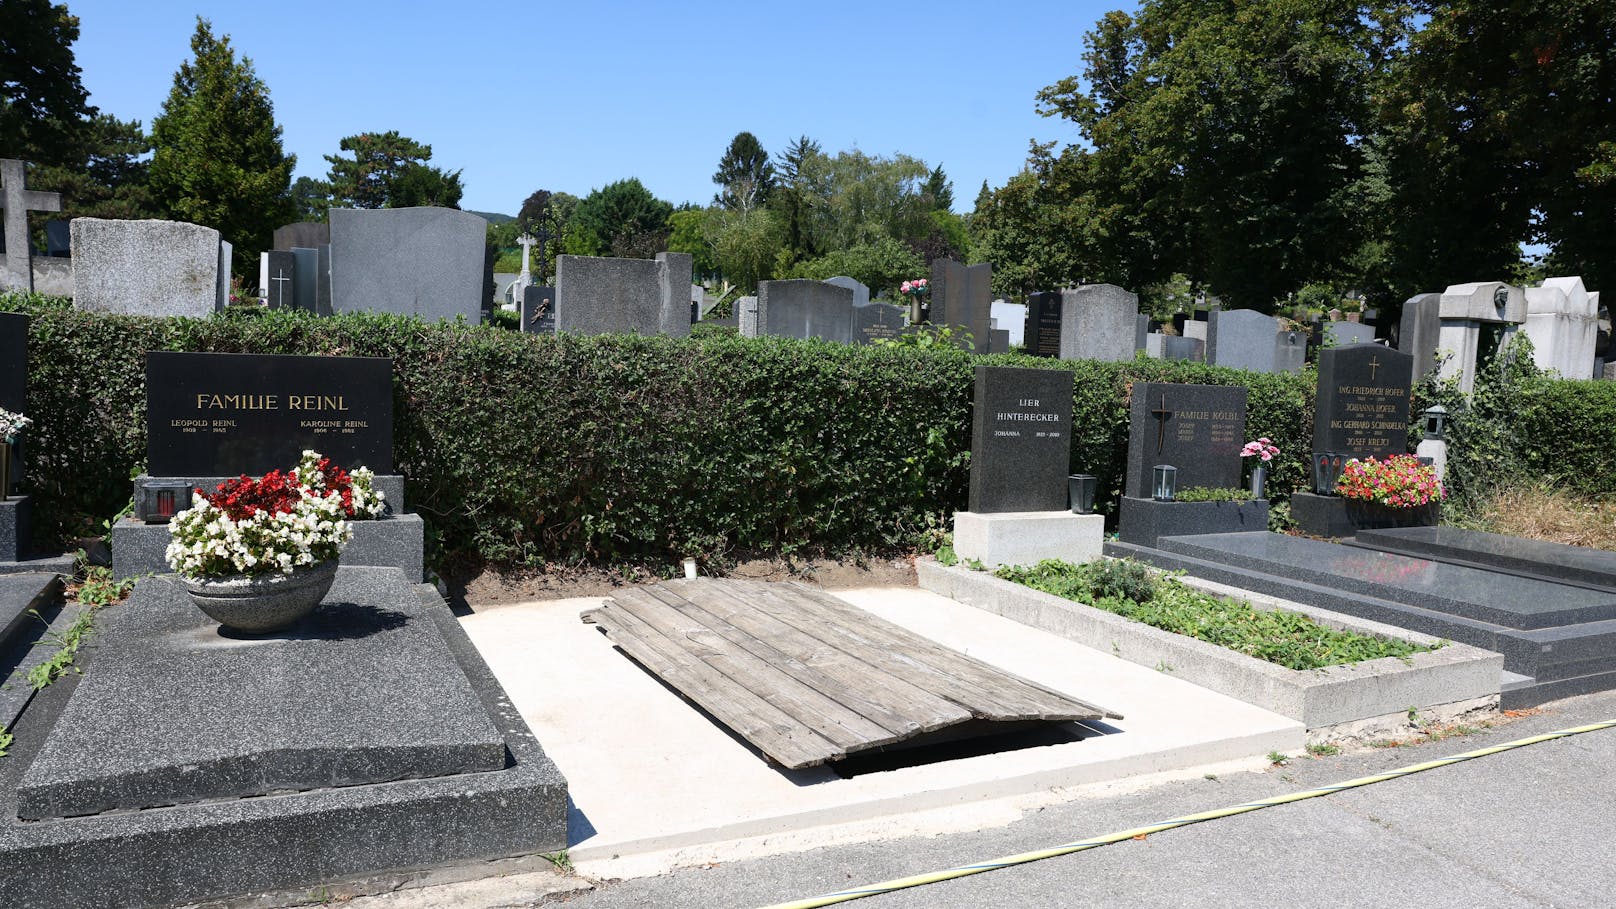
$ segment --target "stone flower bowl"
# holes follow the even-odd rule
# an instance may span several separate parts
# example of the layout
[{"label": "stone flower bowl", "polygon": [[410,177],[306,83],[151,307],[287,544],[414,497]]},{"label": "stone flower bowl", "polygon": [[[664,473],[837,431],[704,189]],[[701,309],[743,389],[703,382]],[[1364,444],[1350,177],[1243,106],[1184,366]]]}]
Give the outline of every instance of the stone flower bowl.
[{"label": "stone flower bowl", "polygon": [[179,576],[180,582],[198,608],[207,615],[227,627],[246,633],[261,634],[288,628],[313,611],[321,602],[333,584],[339,561],[332,559],[312,566],[296,568],[291,574],[276,572],[259,575],[234,575],[220,578],[196,579]]}]

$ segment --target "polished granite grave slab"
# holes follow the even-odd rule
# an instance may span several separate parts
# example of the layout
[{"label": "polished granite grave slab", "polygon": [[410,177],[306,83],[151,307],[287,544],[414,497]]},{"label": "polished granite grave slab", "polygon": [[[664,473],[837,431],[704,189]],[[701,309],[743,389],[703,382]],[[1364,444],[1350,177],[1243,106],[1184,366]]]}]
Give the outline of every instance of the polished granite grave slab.
[{"label": "polished granite grave slab", "polygon": [[[160,579],[142,580],[132,601],[111,609],[80,659],[85,675],[68,675],[38,694],[18,720],[10,757],[0,761],[0,876],[7,905],[46,909],[167,906],[327,885],[357,877],[404,878],[427,869],[565,849],[568,805],[566,784],[443,601],[430,586],[410,584],[397,569],[344,567],[324,608],[344,603],[322,622],[259,643],[231,642],[173,606],[170,585]],[[85,740],[72,724],[86,720],[111,730],[120,716],[130,729],[119,741],[154,735],[175,752],[259,751],[267,765],[287,769],[315,750],[299,737],[311,727],[336,743],[343,723],[353,724],[355,738],[385,744],[393,770],[448,770],[453,763],[487,768],[489,725],[497,738],[498,757],[491,768],[345,785],[235,796],[32,821],[19,818],[22,781],[62,739]],[[119,662],[139,659],[188,663],[200,648],[205,666],[222,652],[243,659],[229,683],[255,692],[266,704],[240,704],[247,698],[197,691],[201,676],[182,668],[160,669],[169,688],[135,687],[143,677]],[[122,672],[122,699],[90,697],[109,717],[88,717],[77,695]],[[189,746],[145,719],[162,710],[200,740]],[[86,775],[128,769],[124,763],[98,769],[106,750],[80,759]],[[221,718],[198,716],[234,697],[239,711]],[[394,730],[367,714],[378,712],[397,721]],[[364,775],[394,776],[372,764]],[[476,743],[472,755],[458,749],[464,742]],[[430,669],[406,665],[429,659]],[[220,768],[194,768],[203,777]]]},{"label": "polished granite grave slab", "polygon": [[290,630],[262,637],[234,635],[200,612],[171,577],[142,582],[119,616],[95,671],[81,682],[57,729],[21,780],[18,815],[26,820],[180,804],[197,801],[498,770],[505,765],[505,743],[444,641],[413,599],[400,606],[379,606],[362,578],[350,575],[336,585],[316,612]]},{"label": "polished granite grave slab", "polygon": [[1167,551],[1206,557],[1296,579],[1325,583],[1357,592],[1514,629],[1534,629],[1616,619],[1616,592],[1595,591],[1409,556],[1379,552],[1266,532],[1167,537],[1158,542]]},{"label": "polished granite grave slab", "polygon": [[1562,582],[1616,590],[1616,552],[1450,527],[1408,527],[1358,532],[1355,545],[1380,551],[1398,553]]},{"label": "polished granite grave slab", "polygon": [[[1332,543],[1292,539],[1311,546],[1293,548],[1282,542],[1268,552],[1289,555],[1292,561],[1255,558],[1265,547],[1251,540],[1222,545],[1234,537],[1279,536],[1266,534],[1228,534],[1205,537],[1167,537],[1155,548],[1118,541],[1106,544],[1107,556],[1136,558],[1167,570],[1180,570],[1196,577],[1457,641],[1503,654],[1505,674],[1501,694],[1501,707],[1520,708],[1589,692],[1616,689],[1616,618],[1522,629],[1452,611],[1451,597],[1434,597],[1428,585],[1414,583],[1401,587],[1392,583],[1399,568],[1406,582],[1431,569],[1427,560],[1398,557],[1403,561],[1379,560],[1386,574],[1372,581],[1326,572],[1331,555],[1354,554],[1351,564],[1373,566],[1381,554]],[[1559,597],[1578,597],[1602,592],[1537,580],[1533,589],[1550,602]],[[1526,580],[1468,568],[1472,584]],[[1508,597],[1492,598],[1495,610],[1511,605]],[[1540,612],[1534,617],[1539,621],[1553,612]]]}]

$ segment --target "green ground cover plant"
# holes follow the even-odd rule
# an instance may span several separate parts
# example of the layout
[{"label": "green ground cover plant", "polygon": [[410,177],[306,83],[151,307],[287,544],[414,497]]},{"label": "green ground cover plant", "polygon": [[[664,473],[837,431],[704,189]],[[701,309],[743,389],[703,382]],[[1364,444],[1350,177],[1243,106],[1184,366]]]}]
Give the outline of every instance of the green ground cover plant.
[{"label": "green ground cover plant", "polygon": [[1101,560],[1080,565],[1048,559],[1033,566],[1003,566],[995,572],[998,577],[1105,610],[1163,630],[1191,637],[1292,669],[1307,670],[1389,657],[1406,658],[1441,645],[1428,646],[1333,629],[1295,612],[1258,610],[1246,602],[1215,597],[1189,587],[1172,578],[1159,576],[1144,565],[1130,560]]}]

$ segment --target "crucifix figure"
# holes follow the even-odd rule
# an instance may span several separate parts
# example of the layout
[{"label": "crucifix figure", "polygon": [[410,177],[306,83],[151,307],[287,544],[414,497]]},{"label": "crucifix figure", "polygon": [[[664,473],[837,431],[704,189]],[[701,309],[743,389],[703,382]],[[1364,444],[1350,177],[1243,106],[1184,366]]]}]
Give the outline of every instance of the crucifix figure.
[{"label": "crucifix figure", "polygon": [[1166,408],[1165,393],[1162,393],[1158,408],[1151,411],[1158,421],[1158,456],[1164,450],[1165,426],[1172,413]]},{"label": "crucifix figure", "polygon": [[1381,364],[1378,363],[1378,358],[1373,356],[1367,365],[1371,368],[1371,380],[1374,381],[1376,371]]},{"label": "crucifix figure", "polygon": [[60,195],[56,193],[25,190],[25,162],[15,159],[2,159],[0,163],[0,207],[4,208],[5,269],[0,274],[0,289],[33,290],[33,283],[27,215],[28,211],[56,212],[61,210]]},{"label": "crucifix figure", "polygon": [[284,267],[277,270],[276,276],[270,280],[276,284],[274,292],[274,308],[281,308],[284,304],[284,285],[282,282],[290,281],[292,279],[284,275]]}]

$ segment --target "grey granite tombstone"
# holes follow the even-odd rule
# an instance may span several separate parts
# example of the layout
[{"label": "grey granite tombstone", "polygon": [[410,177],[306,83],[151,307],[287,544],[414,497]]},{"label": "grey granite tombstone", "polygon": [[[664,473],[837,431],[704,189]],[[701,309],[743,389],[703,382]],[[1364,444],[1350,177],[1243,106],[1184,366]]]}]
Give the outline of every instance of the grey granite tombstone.
[{"label": "grey granite tombstone", "polygon": [[1135,338],[1135,352],[1145,349],[1147,336],[1150,328],[1150,317],[1144,314],[1139,314],[1136,319]]},{"label": "grey granite tombstone", "polygon": [[232,299],[233,246],[230,242],[221,240],[219,245],[217,279],[216,289],[217,297],[217,307],[222,308],[229,305]]},{"label": "grey granite tombstone", "polygon": [[[25,314],[0,312],[0,409],[27,415],[28,333],[29,317]],[[23,473],[20,456],[14,448],[11,475],[14,489],[22,482]]]},{"label": "grey granite tombstone", "polygon": [[1307,334],[1299,331],[1281,331],[1275,335],[1274,346],[1274,373],[1299,373],[1304,368],[1307,348]]},{"label": "grey granite tombstone", "polygon": [[744,296],[737,299],[734,306],[738,322],[738,334],[743,337],[758,337],[758,300],[756,296]]},{"label": "grey granite tombstone", "polygon": [[950,259],[939,259],[932,263],[929,283],[931,298],[931,322],[964,330],[971,335],[971,343],[965,347],[974,352],[985,352],[990,345],[991,265],[985,263],[968,266]]},{"label": "grey granite tombstone", "polygon": [[524,289],[524,295],[520,310],[520,331],[532,333],[553,334],[556,329],[556,288],[549,286],[531,285]]},{"label": "grey granite tombstone", "polygon": [[990,343],[987,353],[1001,354],[1009,352],[1011,345],[1010,333],[1008,329],[1001,329],[995,328],[990,330]]},{"label": "grey granite tombstone", "polygon": [[1179,489],[1195,486],[1225,488],[1239,486],[1242,465],[1239,453],[1244,444],[1248,391],[1245,387],[1158,383],[1135,383],[1132,391],[1125,495],[1144,499],[1152,496],[1152,470],[1157,465],[1167,464],[1177,468],[1176,482]]},{"label": "grey granite tombstone", "polygon": [[847,288],[819,281],[798,279],[759,282],[756,332],[760,335],[805,339],[815,338],[842,343],[852,343],[853,291]]},{"label": "grey granite tombstone", "polygon": [[316,300],[315,313],[321,316],[329,316],[333,314],[331,302],[331,248],[328,243],[317,248]]},{"label": "grey granite tombstone", "polygon": [[335,312],[381,311],[433,320],[463,317],[472,324],[481,321],[488,295],[484,291],[487,222],[476,214],[447,208],[423,207],[373,210],[332,209],[330,215],[332,258],[332,307]]},{"label": "grey granite tombstone", "polygon": [[1375,334],[1373,326],[1347,321],[1324,322],[1325,342],[1326,346],[1342,347],[1358,344],[1373,343]]},{"label": "grey granite tombstone", "polygon": [[1279,325],[1274,317],[1251,310],[1221,310],[1210,313],[1207,341],[1207,362],[1214,365],[1262,373],[1278,372],[1275,357],[1277,348],[1276,341]]},{"label": "grey granite tombstone", "polygon": [[1008,332],[1008,346],[1026,346],[1025,326],[1027,319],[1027,306],[996,298],[990,305],[990,321],[995,329],[1003,329]]},{"label": "grey granite tombstone", "polygon": [[969,491],[969,511],[974,514],[1014,512],[1063,511],[1068,507],[1067,477],[1069,473],[1073,391],[1072,374],[1064,370],[977,366],[976,370]]},{"label": "grey granite tombstone", "polygon": [[1146,335],[1144,348],[1147,358],[1161,359],[1165,357],[1164,344],[1165,335],[1160,332],[1151,332]]},{"label": "grey granite tombstone", "polygon": [[858,344],[870,344],[878,340],[892,340],[902,336],[907,326],[907,308],[879,302],[867,302],[862,305],[854,305],[852,312],[852,341]]},{"label": "grey granite tombstone", "polygon": [[1359,344],[1337,348],[1326,348],[1320,352],[1312,447],[1315,455],[1330,451],[1354,458],[1408,453],[1407,440],[1414,356],[1374,344]]},{"label": "grey granite tombstone", "polygon": [[295,263],[293,290],[293,304],[296,308],[312,313],[317,311],[319,252],[316,248],[298,248],[291,250]]},{"label": "grey granite tombstone", "polygon": [[1137,328],[1138,296],[1112,284],[1095,284],[1061,290],[1060,358],[1119,362],[1133,359]]},{"label": "grey granite tombstone", "polygon": [[825,283],[831,284],[849,289],[853,292],[853,307],[861,307],[867,305],[870,301],[870,288],[853,278],[845,276],[836,276],[825,280]]},{"label": "grey granite tombstone", "polygon": [[579,334],[627,333],[663,334],[687,338],[690,330],[689,312],[692,256],[680,253],[659,253],[655,259],[603,258],[565,255],[558,257],[555,289],[557,306],[556,330]]},{"label": "grey granite tombstone", "polygon": [[1439,345],[1441,295],[1436,293],[1424,293],[1410,298],[1404,303],[1399,328],[1398,349],[1413,356],[1413,374],[1417,380],[1429,373],[1436,365],[1435,355]]},{"label": "grey granite tombstone", "polygon": [[217,230],[188,223],[158,220],[124,220],[76,218],[71,223],[74,283],[74,305],[76,309],[133,315],[206,317],[227,304],[229,283],[228,257]]},{"label": "grey granite tombstone", "polygon": [[1059,292],[1037,292],[1028,295],[1028,313],[1024,335],[1028,355],[1051,358],[1060,357],[1063,294]]},{"label": "grey granite tombstone", "polygon": [[273,231],[273,250],[289,251],[295,248],[317,248],[331,243],[331,227],[329,223],[303,221],[285,225]]},{"label": "grey granite tombstone", "polygon": [[65,258],[71,256],[71,236],[70,221],[55,219],[46,222],[46,257]]},{"label": "grey granite tombstone", "polygon": [[1186,321],[1183,327],[1181,336],[1201,341],[1203,345],[1208,341],[1210,332],[1210,312],[1197,312],[1197,316],[1208,316],[1208,319],[1191,319]]},{"label": "grey granite tombstone", "polygon": [[259,284],[269,308],[275,309],[292,308],[295,304],[297,277],[297,263],[295,255],[291,251],[271,250],[260,254]]},{"label": "grey granite tombstone", "polygon": [[[1177,336],[1162,336],[1162,358],[1169,360],[1200,362],[1205,362],[1204,341],[1198,338]],[[1186,324],[1195,324],[1188,321]]]}]

